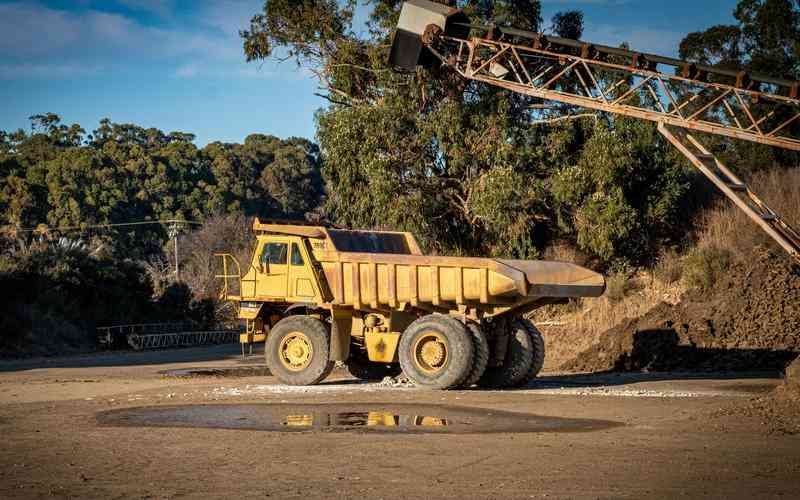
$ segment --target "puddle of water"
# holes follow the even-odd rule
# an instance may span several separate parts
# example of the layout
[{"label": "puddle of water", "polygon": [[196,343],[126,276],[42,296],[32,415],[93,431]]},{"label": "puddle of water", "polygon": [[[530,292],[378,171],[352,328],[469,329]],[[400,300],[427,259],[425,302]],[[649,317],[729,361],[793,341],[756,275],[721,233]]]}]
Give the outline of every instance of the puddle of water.
[{"label": "puddle of water", "polygon": [[313,404],[303,405],[281,404],[206,404],[200,405],[159,406],[111,410],[99,413],[96,418],[100,425],[117,426],[178,427],[234,429],[292,432],[312,431],[337,432],[343,431],[421,433],[504,433],[587,432],[607,429],[623,425],[612,421],[550,417],[480,408],[421,404]]},{"label": "puddle of water", "polygon": [[166,377],[239,377],[262,376],[269,376],[270,372],[266,366],[246,366],[215,368],[190,368],[167,370],[157,372]]}]

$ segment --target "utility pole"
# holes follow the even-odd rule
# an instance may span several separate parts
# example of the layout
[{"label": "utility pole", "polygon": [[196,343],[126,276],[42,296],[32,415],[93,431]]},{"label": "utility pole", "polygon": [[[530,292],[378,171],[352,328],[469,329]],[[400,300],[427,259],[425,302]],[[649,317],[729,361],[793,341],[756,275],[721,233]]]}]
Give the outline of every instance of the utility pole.
[{"label": "utility pole", "polygon": [[175,280],[176,282],[180,280],[179,275],[179,256],[178,243],[181,226],[179,221],[173,221],[172,225],[169,227],[168,234],[173,240],[174,248],[175,275]]}]

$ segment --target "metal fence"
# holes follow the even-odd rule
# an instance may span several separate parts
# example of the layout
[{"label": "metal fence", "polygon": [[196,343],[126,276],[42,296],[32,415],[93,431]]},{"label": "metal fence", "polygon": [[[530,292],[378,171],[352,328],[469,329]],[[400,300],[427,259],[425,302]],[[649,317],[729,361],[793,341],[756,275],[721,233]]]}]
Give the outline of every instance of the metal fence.
[{"label": "metal fence", "polygon": [[219,329],[204,331],[197,330],[195,325],[185,322],[165,322],[106,326],[97,328],[97,335],[98,344],[106,349],[123,348],[127,346],[136,350],[231,343],[238,341],[239,330],[225,329]]}]

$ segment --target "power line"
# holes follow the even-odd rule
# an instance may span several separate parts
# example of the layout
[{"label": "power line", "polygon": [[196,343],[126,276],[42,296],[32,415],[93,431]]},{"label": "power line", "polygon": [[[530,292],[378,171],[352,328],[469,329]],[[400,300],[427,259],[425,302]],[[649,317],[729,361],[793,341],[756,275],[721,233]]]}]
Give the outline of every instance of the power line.
[{"label": "power line", "polygon": [[120,227],[127,226],[152,225],[158,224],[162,225],[173,224],[203,225],[202,222],[184,220],[168,219],[169,220],[145,221],[141,221],[121,223],[98,224],[75,226],[46,227],[42,228],[27,228],[17,229],[17,232],[39,232],[43,230],[50,231],[68,231],[92,229]]},{"label": "power line", "polygon": [[166,219],[168,220],[146,221],[140,221],[120,223],[98,224],[94,224],[79,226],[64,226],[52,228],[46,226],[42,229],[36,228],[26,228],[16,230],[19,232],[61,231],[67,231],[109,228],[131,226],[154,225],[169,225],[168,232],[169,238],[173,240],[175,265],[175,275],[176,281],[179,281],[179,267],[180,263],[178,251],[178,245],[180,230],[183,225],[204,225],[201,222],[175,219]]}]

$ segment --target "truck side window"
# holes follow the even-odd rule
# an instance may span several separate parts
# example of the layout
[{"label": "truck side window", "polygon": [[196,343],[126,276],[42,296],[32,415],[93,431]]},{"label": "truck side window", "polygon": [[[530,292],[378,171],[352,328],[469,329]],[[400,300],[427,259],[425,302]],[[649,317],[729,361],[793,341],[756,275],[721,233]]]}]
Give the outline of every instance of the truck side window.
[{"label": "truck side window", "polygon": [[299,246],[295,243],[292,243],[291,265],[296,266],[304,266],[304,260],[300,252]]},{"label": "truck side window", "polygon": [[278,265],[285,265],[287,262],[287,243],[267,243],[264,247],[260,259],[262,263],[266,263]]}]

